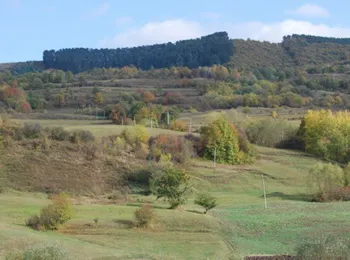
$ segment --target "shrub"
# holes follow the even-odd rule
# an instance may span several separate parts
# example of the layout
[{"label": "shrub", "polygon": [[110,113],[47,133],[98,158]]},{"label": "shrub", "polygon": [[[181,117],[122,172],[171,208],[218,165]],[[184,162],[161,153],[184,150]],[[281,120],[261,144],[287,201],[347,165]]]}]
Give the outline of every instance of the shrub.
[{"label": "shrub", "polygon": [[189,129],[187,123],[184,121],[178,120],[173,121],[170,125],[170,129],[174,131],[186,132]]},{"label": "shrub", "polygon": [[242,112],[246,114],[251,112],[251,111],[250,107],[244,107],[242,111]]},{"label": "shrub", "polygon": [[68,131],[64,130],[64,128],[60,127],[54,127],[50,128],[46,128],[45,130],[48,134],[48,137],[53,140],[61,141],[65,141],[69,140],[70,134]]},{"label": "shrub", "polygon": [[217,206],[216,202],[216,198],[210,194],[208,193],[200,193],[197,197],[195,201],[195,204],[202,206],[205,210],[204,214],[205,214],[211,209]]},{"label": "shrub", "polygon": [[26,226],[33,228],[31,229],[39,230],[40,228],[40,220],[39,216],[35,215],[31,216],[26,222]]},{"label": "shrub", "polygon": [[142,97],[143,97],[143,101],[146,103],[150,103],[154,101],[156,98],[154,94],[148,91],[144,91],[146,92],[143,92]]},{"label": "shrub", "polygon": [[190,159],[195,155],[193,144],[190,140],[186,140],[186,138],[182,136],[179,136],[162,134],[158,136],[150,139],[150,155],[152,159],[159,161],[162,154],[171,154],[172,160],[180,163],[184,163]]},{"label": "shrub", "polygon": [[309,186],[314,193],[316,200],[321,201],[325,201],[332,200],[332,194],[337,188],[342,187],[343,175],[343,171],[338,165],[318,163],[312,167],[307,178],[307,182]]},{"label": "shrub", "polygon": [[41,132],[41,128],[40,124],[31,124],[25,123],[21,129],[21,131],[23,135],[24,138],[31,139],[36,139],[40,137]]},{"label": "shrub", "polygon": [[344,201],[350,201],[350,188],[348,185],[347,187],[337,188],[333,189],[330,193],[329,197],[331,200]]},{"label": "shrub", "polygon": [[140,227],[150,227],[153,223],[155,221],[156,215],[151,205],[145,204],[143,204],[140,208],[135,211],[135,216],[137,221],[137,225]]},{"label": "shrub", "polygon": [[64,194],[61,194],[57,196],[52,197],[53,203],[47,206],[42,209],[40,214],[39,221],[40,226],[48,230],[54,230],[56,229],[61,225],[68,221],[72,216],[72,205],[70,201],[68,196]]},{"label": "shrub", "polygon": [[269,119],[258,120],[251,123],[246,127],[246,131],[249,141],[255,144],[268,147],[279,147],[286,142],[292,138],[296,137],[297,129],[287,121],[280,119],[267,118]]},{"label": "shrub", "polygon": [[124,130],[121,135],[125,140],[128,144],[133,146],[135,145],[139,145],[142,143],[147,143],[150,137],[148,132],[146,128],[143,126],[137,125],[134,127],[130,127]]},{"label": "shrub", "polygon": [[183,101],[184,97],[178,92],[167,92],[164,97],[163,102],[163,104],[168,105],[176,104],[180,104]]},{"label": "shrub", "polygon": [[70,141],[73,143],[84,143],[91,142],[95,141],[95,137],[90,131],[82,130],[77,130],[73,132],[70,137]]},{"label": "shrub", "polygon": [[326,239],[322,238],[317,241],[313,242],[308,242],[300,245],[296,248],[297,254],[297,260],[306,260],[313,259],[324,260],[349,259],[350,251],[350,245],[349,241],[344,241],[330,237],[326,238]]},{"label": "shrub", "polygon": [[23,252],[13,253],[5,257],[6,260],[49,260],[47,259],[54,260],[69,260],[70,258],[68,255],[61,247],[57,246],[38,246],[40,247],[36,247],[24,250]]}]

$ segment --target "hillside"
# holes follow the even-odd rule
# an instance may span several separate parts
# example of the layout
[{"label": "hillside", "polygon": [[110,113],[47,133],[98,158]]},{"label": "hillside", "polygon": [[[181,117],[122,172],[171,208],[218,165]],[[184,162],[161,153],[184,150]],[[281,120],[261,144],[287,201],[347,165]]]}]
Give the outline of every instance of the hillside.
[{"label": "hillside", "polygon": [[43,54],[43,61],[0,64],[0,72],[11,70],[13,74],[39,71],[43,69],[56,69],[69,70],[75,73],[85,71],[93,68],[133,66],[146,70],[150,68],[162,68],[174,66],[186,66],[190,68],[201,66],[210,66],[214,64],[224,64],[228,62],[229,66],[240,68],[257,68],[270,67],[275,69],[314,66],[332,65],[336,63],[350,61],[350,50],[349,39],[312,36],[308,35],[300,35],[284,36],[282,43],[273,43],[251,40],[229,39],[226,32],[220,32],[197,39],[182,41],[172,44],[159,44],[132,48],[114,49],[86,49],[82,48],[54,50],[45,50]]}]

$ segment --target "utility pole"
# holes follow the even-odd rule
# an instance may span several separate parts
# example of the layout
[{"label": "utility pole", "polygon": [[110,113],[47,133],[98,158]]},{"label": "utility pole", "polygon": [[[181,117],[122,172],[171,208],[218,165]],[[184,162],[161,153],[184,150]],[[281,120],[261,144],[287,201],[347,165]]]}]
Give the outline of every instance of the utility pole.
[{"label": "utility pole", "polygon": [[217,151],[215,147],[214,152],[214,164],[213,162],[214,166],[214,173],[216,170],[216,163]]},{"label": "utility pole", "polygon": [[136,122],[135,117],[134,115],[134,121],[133,119],[134,123],[134,126],[136,126]]},{"label": "utility pole", "polygon": [[192,118],[190,118],[189,132],[190,134],[192,131]]},{"label": "utility pole", "polygon": [[152,116],[150,119],[150,126],[152,130],[153,123]]},{"label": "utility pole", "polygon": [[170,125],[170,117],[169,110],[167,110],[167,119],[168,129]]},{"label": "utility pole", "polygon": [[261,175],[263,188],[264,200],[264,208],[267,209],[267,205],[266,192],[264,179],[264,175],[263,174]]}]

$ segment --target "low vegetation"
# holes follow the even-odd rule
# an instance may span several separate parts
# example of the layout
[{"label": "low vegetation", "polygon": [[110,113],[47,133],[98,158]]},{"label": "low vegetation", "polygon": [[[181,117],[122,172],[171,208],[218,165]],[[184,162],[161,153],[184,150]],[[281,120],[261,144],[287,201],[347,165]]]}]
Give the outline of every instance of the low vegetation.
[{"label": "low vegetation", "polygon": [[312,191],[314,192],[315,200],[320,201],[324,201],[341,200],[346,201],[350,199],[350,187],[347,180],[347,172],[337,165],[331,164],[332,163],[325,164],[319,163],[314,166],[310,171],[307,182]]},{"label": "low vegetation", "polygon": [[69,255],[60,247],[59,246],[43,245],[44,246],[39,246],[27,249],[21,252],[13,253],[10,254],[4,259],[9,260],[48,260],[46,259],[55,260],[67,260],[71,259]]},{"label": "low vegetation", "polygon": [[55,230],[72,218],[72,205],[70,201],[68,196],[64,194],[57,195],[52,198],[53,203],[41,209],[40,216],[35,215],[31,217],[27,220],[26,225],[36,230]]},{"label": "low vegetation", "polygon": [[140,208],[135,211],[135,215],[137,222],[137,226],[142,227],[151,227],[154,223],[156,219],[156,214],[153,209],[151,205],[144,204]]},{"label": "low vegetation", "polygon": [[199,194],[198,194],[196,199],[195,199],[194,203],[204,208],[205,209],[204,214],[205,214],[210,210],[216,207],[217,205],[217,200],[215,197],[208,193],[201,193]]}]

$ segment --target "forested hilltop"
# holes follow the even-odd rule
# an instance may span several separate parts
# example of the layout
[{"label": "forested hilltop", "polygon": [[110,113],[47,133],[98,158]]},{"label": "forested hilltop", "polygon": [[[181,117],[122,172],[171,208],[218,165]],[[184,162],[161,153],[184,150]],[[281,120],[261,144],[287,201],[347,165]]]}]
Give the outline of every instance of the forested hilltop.
[{"label": "forested hilltop", "polygon": [[43,62],[46,68],[52,68],[72,71],[74,73],[81,72],[95,68],[102,68],[132,66],[146,70],[153,68],[163,68],[173,66],[195,68],[201,66],[210,66],[216,64],[222,64],[228,62],[233,54],[233,44],[226,32],[220,32],[197,39],[180,41],[174,43],[160,44],[130,48],[106,49],[93,49],[81,48],[63,49],[58,51],[50,50],[43,51]]}]

